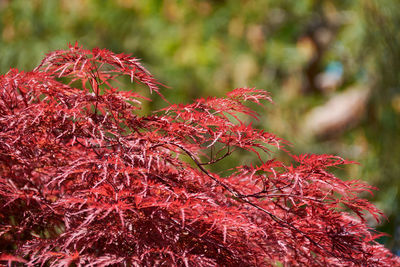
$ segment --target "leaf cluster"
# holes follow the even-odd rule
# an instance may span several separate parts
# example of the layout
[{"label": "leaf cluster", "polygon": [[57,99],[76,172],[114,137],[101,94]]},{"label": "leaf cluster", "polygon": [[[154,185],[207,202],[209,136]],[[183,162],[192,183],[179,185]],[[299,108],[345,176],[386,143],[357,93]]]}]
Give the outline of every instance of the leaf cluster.
[{"label": "leaf cluster", "polygon": [[[34,71],[23,72],[13,69],[0,78],[0,249],[6,252],[0,256],[0,261],[53,266],[77,265],[166,266],[271,266],[278,262],[286,266],[399,266],[400,261],[375,240],[379,235],[366,225],[368,213],[379,220],[381,212],[358,194],[373,189],[360,181],[342,181],[327,170],[350,162],[336,156],[326,155],[291,155],[293,161],[290,165],[268,157],[272,148],[284,149],[287,142],[270,133],[254,128],[240,119],[243,114],[258,118],[258,114],[245,105],[247,101],[258,103],[271,98],[265,91],[252,88],[238,88],[221,98],[199,99],[188,105],[174,104],[146,116],[138,116],[137,111],[146,98],[134,91],[123,91],[115,87],[115,80],[124,75],[161,96],[159,84],[135,57],[99,49],[86,50],[76,45],[50,53]],[[236,166],[229,175],[211,172],[209,167],[241,149],[257,154],[262,164]]]}]

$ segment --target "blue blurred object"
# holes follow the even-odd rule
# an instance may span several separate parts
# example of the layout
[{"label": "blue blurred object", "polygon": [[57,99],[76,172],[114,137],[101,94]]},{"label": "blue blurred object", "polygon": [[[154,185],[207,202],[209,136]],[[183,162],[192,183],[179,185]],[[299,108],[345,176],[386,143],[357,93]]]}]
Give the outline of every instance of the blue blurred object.
[{"label": "blue blurred object", "polygon": [[343,66],[341,62],[335,61],[333,61],[328,64],[323,73],[319,74],[316,78],[316,82],[319,88],[323,90],[323,91],[335,89],[340,86],[342,82],[343,70]]},{"label": "blue blurred object", "polygon": [[343,74],[343,67],[342,63],[337,61],[332,61],[334,62],[330,62],[325,69],[325,73],[334,75],[339,76],[341,77]]}]

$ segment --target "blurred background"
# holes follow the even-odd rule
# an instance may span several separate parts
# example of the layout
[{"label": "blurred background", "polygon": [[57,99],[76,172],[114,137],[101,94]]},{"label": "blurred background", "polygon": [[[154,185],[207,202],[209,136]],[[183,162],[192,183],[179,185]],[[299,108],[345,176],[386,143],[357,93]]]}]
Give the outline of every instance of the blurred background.
[{"label": "blurred background", "polygon": [[[400,0],[303,0],[299,1],[281,0],[148,0],[144,1],[116,0],[0,0],[0,70],[3,75],[12,67],[27,71],[33,69],[47,52],[56,49],[66,49],[68,44],[77,41],[86,48],[98,47],[131,54],[142,59],[143,63],[159,81],[170,87],[163,90],[163,94],[173,103],[187,103],[198,97],[220,96],[237,87],[256,87],[271,92],[275,104],[267,104],[265,108],[255,107],[263,118],[255,124],[292,142],[291,152],[335,154],[360,163],[337,171],[342,179],[362,179],[379,188],[373,197],[367,196],[389,216],[382,224],[373,226],[390,235],[379,240],[400,255],[400,43]],[[144,112],[162,107],[166,104],[158,98],[147,106]]]}]

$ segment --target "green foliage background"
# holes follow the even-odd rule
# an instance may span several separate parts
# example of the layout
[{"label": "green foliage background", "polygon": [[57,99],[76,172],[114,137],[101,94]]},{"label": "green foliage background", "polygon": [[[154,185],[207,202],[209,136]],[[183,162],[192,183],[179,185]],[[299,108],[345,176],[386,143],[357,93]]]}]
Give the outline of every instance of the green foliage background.
[{"label": "green foliage background", "polygon": [[[142,60],[143,64],[164,84],[172,88],[163,90],[170,102],[181,103],[189,102],[194,98],[208,96],[221,96],[235,87],[254,87],[266,89],[272,93],[275,104],[257,110],[263,115],[258,125],[292,142],[293,153],[327,153],[336,154],[361,163],[361,167],[356,165],[339,171],[342,177],[360,178],[380,188],[372,199],[390,217],[379,228],[392,236],[381,239],[389,247],[399,254],[400,248],[400,94],[400,35],[398,29],[400,25],[400,2],[396,0],[303,0],[299,1],[281,0],[239,0],[235,1],[213,0],[150,0],[144,1],[112,0],[0,0],[0,71],[5,74],[11,66],[26,71],[36,66],[45,53],[55,49],[65,49],[67,44],[77,41],[86,48],[101,47],[117,52],[131,53]],[[314,134],[308,130],[309,114],[317,107],[322,107],[336,96],[351,91],[354,87],[360,92],[368,92],[367,101],[363,102],[360,112],[343,125],[328,129],[324,134]],[[145,108],[144,112],[165,105],[159,98]],[[327,87],[318,85],[318,80],[334,83]],[[351,102],[338,101],[342,105],[357,105]],[[239,160],[254,160],[240,154]],[[328,113],[334,114],[336,110],[328,107]]]}]

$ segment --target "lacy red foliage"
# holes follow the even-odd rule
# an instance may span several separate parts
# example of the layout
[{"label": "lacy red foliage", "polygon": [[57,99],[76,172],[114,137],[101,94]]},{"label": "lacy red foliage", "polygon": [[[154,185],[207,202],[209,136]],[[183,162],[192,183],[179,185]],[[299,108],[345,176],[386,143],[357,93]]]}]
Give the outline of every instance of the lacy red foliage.
[{"label": "lacy red foliage", "polygon": [[[371,204],[357,195],[372,188],[359,181],[342,181],[326,169],[350,163],[336,156],[324,155],[308,155],[294,156],[291,165],[270,158],[270,148],[284,148],[285,142],[274,135],[245,124],[241,113],[256,117],[257,113],[244,105],[245,101],[271,100],[265,91],[248,88],[239,88],[229,93],[226,98],[200,99],[189,105],[172,105],[149,116],[138,116],[135,112],[146,98],[133,91],[121,91],[114,87],[117,77],[124,75],[161,95],[156,81],[136,58],[99,49],[85,50],[75,45],[64,51],[56,51],[47,55],[40,65],[33,72],[20,72],[14,68],[0,78],[0,217],[0,262],[56,266],[74,265],[181,266],[264,266],[280,264],[287,266],[400,266],[400,261],[375,240],[379,235],[367,226],[365,216],[372,214],[378,221],[381,213]],[[228,176],[211,172],[209,166],[243,149],[257,154],[263,164],[235,167]]]}]

